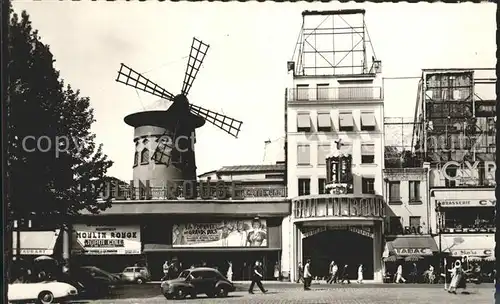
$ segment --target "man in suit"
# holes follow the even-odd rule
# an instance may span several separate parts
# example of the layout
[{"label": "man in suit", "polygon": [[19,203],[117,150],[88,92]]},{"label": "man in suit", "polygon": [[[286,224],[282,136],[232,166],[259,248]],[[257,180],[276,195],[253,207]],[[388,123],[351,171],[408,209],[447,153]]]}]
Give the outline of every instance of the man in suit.
[{"label": "man in suit", "polygon": [[266,293],[268,291],[264,289],[264,288],[261,281],[262,281],[263,277],[263,270],[261,262],[256,260],[252,275],[252,280],[248,292],[253,295],[253,289],[256,283],[262,293]]}]

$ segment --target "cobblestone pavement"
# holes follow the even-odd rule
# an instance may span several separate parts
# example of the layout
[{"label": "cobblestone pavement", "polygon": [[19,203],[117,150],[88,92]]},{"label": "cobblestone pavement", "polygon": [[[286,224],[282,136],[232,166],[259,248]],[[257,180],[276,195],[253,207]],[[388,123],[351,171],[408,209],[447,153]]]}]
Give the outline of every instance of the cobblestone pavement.
[{"label": "cobblestone pavement", "polygon": [[269,289],[269,294],[262,294],[258,291],[254,294],[250,294],[240,291],[232,293],[228,298],[216,299],[209,298],[200,295],[197,299],[192,299],[169,301],[165,299],[162,295],[140,298],[118,299],[112,299],[89,301],[80,301],[74,303],[133,304],[151,304],[171,302],[176,303],[228,303],[269,304],[274,303],[278,304],[283,303],[318,304],[366,304],[370,303],[376,304],[403,303],[407,304],[416,303],[428,303],[432,304],[441,303],[472,303],[476,304],[489,303],[493,303],[493,289],[476,288],[472,287],[468,290],[469,294],[449,294],[440,288],[409,288],[405,287],[397,288],[372,287],[364,288],[341,287],[333,288],[322,288],[318,286],[309,291],[304,291],[298,288],[294,289]]}]

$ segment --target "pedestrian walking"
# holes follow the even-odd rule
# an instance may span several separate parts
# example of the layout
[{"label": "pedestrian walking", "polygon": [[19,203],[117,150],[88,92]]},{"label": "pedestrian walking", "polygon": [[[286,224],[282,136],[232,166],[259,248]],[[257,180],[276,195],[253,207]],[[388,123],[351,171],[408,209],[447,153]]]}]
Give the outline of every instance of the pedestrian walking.
[{"label": "pedestrian walking", "polygon": [[229,281],[232,281],[233,277],[232,261],[228,261],[228,268],[226,276]]},{"label": "pedestrian walking", "polygon": [[358,273],[357,282],[358,284],[362,284],[363,282],[363,266],[361,263],[358,268]]},{"label": "pedestrian walking", "polygon": [[310,267],[311,261],[312,260],[308,259],[304,267],[304,290],[310,290],[311,283],[312,281],[312,276]]},{"label": "pedestrian walking", "polygon": [[253,270],[252,276],[252,280],[248,292],[253,295],[253,289],[256,283],[257,287],[258,286],[262,293],[266,293],[268,291],[266,290],[265,290],[263,285],[261,281],[262,281],[263,277],[263,269],[262,269],[260,261],[256,261]]},{"label": "pedestrian walking", "polygon": [[401,264],[400,263],[397,269],[396,275],[396,279],[395,283],[400,283],[402,281],[404,283],[406,283],[406,279],[403,276],[403,268]]},{"label": "pedestrian walking", "polygon": [[303,276],[304,272],[304,268],[301,262],[299,262],[298,265],[298,277],[296,283],[300,283],[301,281],[304,282],[304,278]]},{"label": "pedestrian walking", "polygon": [[466,277],[462,267],[462,265],[459,260],[457,260],[453,269],[449,270],[450,271],[452,275],[452,279],[449,286],[448,292],[451,293],[456,294],[456,289],[461,288],[466,289]]},{"label": "pedestrian walking", "polygon": [[412,270],[409,275],[411,277],[409,278],[411,283],[417,283],[418,271],[416,263],[413,263],[412,266]]},{"label": "pedestrian walking", "polygon": [[349,277],[348,270],[348,264],[345,264],[343,269],[341,277],[341,282],[339,283],[344,284],[344,281],[347,281],[347,284],[351,284]]},{"label": "pedestrian walking", "polygon": [[338,266],[333,260],[330,265],[330,278],[327,283],[331,284],[333,283],[337,283],[338,277]]},{"label": "pedestrian walking", "polygon": [[168,272],[170,267],[168,266],[170,266],[167,260],[166,260],[163,265],[163,271],[164,275],[162,279],[162,281],[167,280],[169,279]]}]

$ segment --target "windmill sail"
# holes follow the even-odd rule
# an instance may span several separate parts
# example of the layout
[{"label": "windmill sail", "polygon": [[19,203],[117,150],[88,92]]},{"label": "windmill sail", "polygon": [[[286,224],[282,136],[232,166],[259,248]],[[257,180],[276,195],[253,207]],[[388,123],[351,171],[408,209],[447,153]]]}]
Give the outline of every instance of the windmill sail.
[{"label": "windmill sail", "polygon": [[199,70],[200,69],[204,59],[210,45],[204,43],[200,40],[193,38],[193,40],[189,57],[185,73],[185,75],[181,92],[185,96],[187,96],[190,90]]},{"label": "windmill sail", "polygon": [[[158,144],[151,158],[155,163],[165,164],[165,165],[169,166],[172,158],[173,151],[175,148],[174,141],[175,143],[176,130],[175,130],[171,137],[168,134],[166,130],[161,137],[157,139]],[[178,123],[177,121],[176,128],[177,128]]]},{"label": "windmill sail", "polygon": [[229,117],[225,115],[191,104],[189,104],[191,113],[201,117],[208,121],[217,127],[221,129],[231,135],[237,138],[239,132],[242,124],[242,121],[237,120]]},{"label": "windmill sail", "polygon": [[122,63],[117,77],[116,81],[124,84],[151,94],[155,96],[169,100],[173,100],[174,95],[153,82],[148,79],[129,67]]}]

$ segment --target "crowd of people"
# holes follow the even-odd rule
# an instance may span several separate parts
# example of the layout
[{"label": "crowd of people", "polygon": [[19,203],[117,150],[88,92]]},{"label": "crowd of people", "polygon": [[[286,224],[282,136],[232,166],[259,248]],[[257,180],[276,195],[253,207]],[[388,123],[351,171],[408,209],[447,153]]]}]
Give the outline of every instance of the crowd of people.
[{"label": "crowd of people", "polygon": [[[331,261],[328,271],[329,275],[326,279],[327,284],[337,283],[344,284],[344,283],[351,284],[349,276],[349,264],[344,264],[339,272],[339,265],[335,261]],[[298,265],[298,270],[299,274],[296,282],[298,283],[302,281],[304,285],[304,290],[309,290],[312,281],[313,275],[311,271],[311,259],[307,259],[305,266],[300,261]],[[364,265],[360,264],[357,269],[357,278],[356,282],[361,285],[363,282]]]}]

